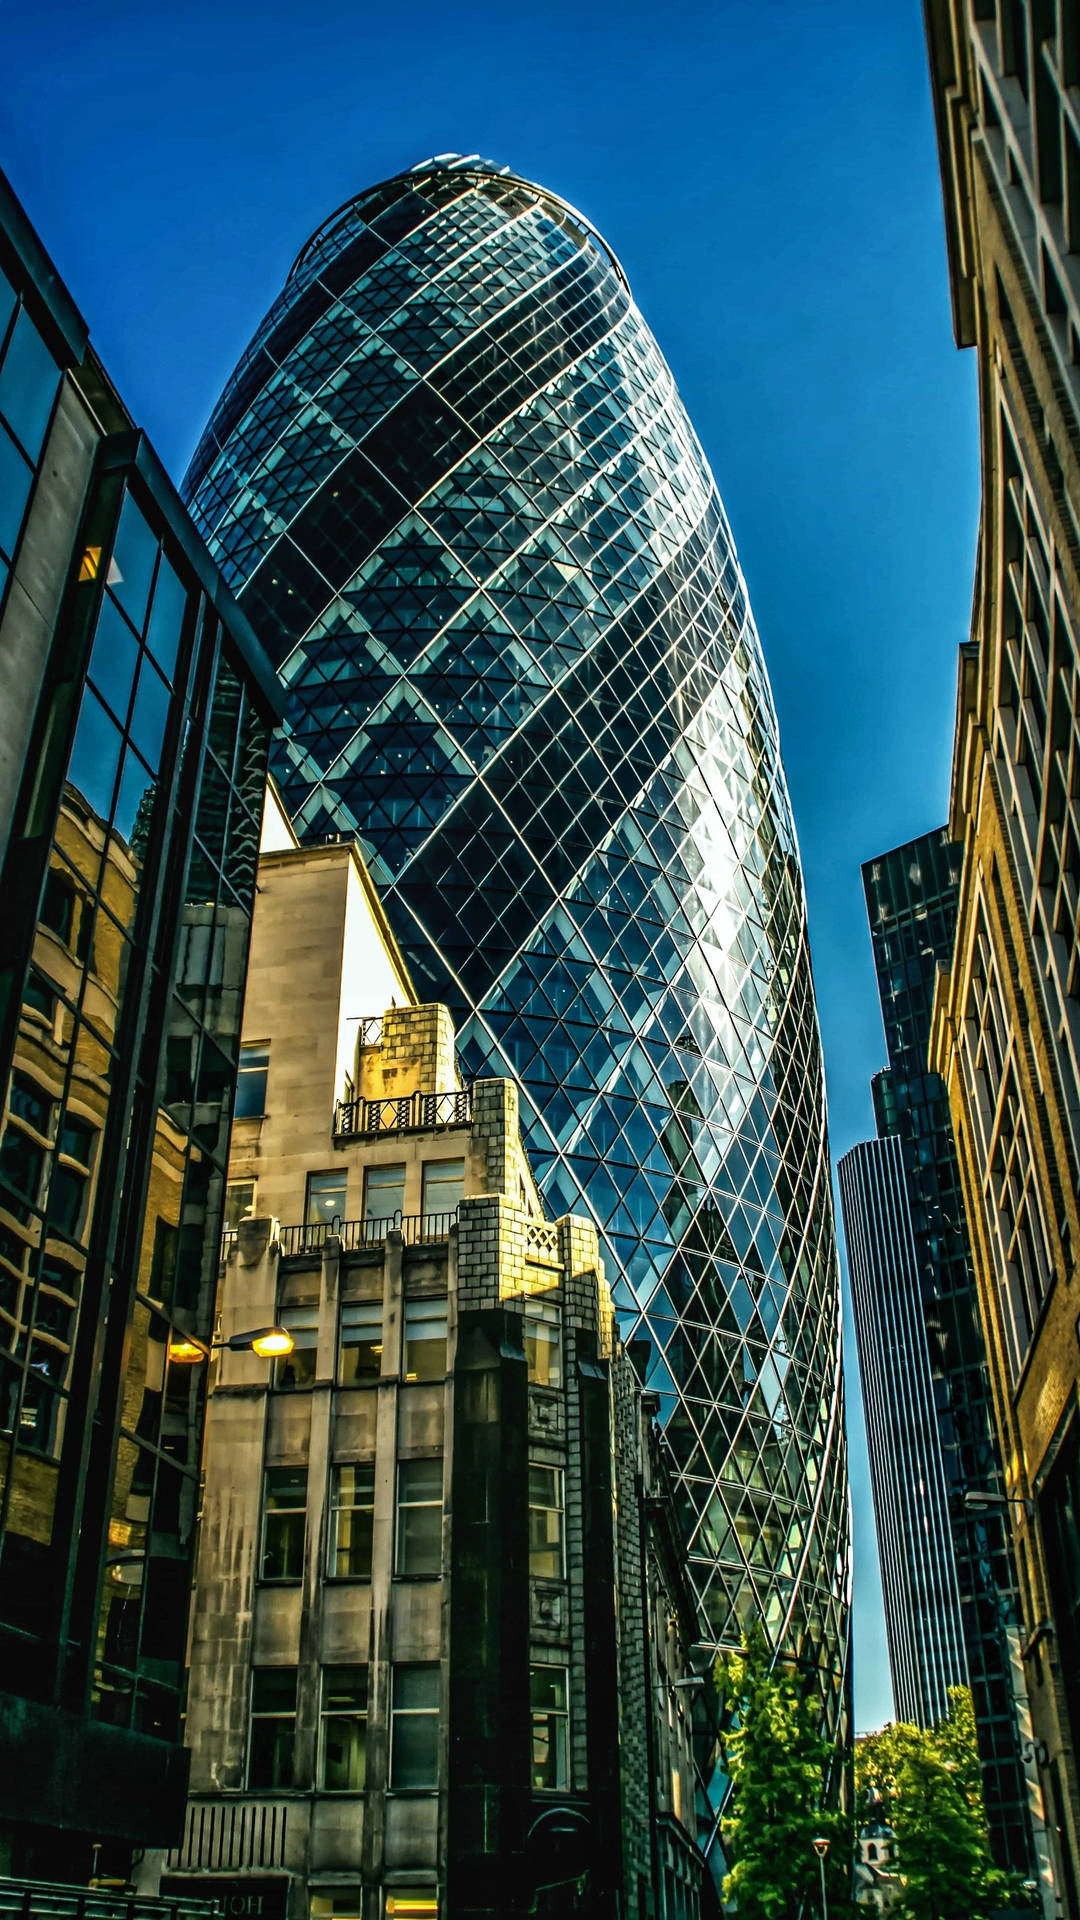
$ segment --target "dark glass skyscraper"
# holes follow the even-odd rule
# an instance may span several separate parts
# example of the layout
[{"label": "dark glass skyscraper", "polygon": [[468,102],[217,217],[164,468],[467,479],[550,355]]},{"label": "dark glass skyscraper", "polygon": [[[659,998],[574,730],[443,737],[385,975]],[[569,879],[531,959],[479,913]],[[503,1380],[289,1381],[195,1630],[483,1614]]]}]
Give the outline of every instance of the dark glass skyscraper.
[{"label": "dark glass skyscraper", "polygon": [[897,1138],[901,1152],[945,1477],[949,1497],[964,1644],[977,1721],[986,1806],[996,1853],[1003,1862],[1030,1874],[1034,1862],[1030,1791],[1022,1760],[1018,1714],[1027,1719],[1019,1654],[1017,1575],[1002,1508],[965,1509],[964,1492],[1004,1494],[986,1356],[946,1089],[927,1065],[937,968],[951,963],[963,856],[943,828],[866,863],[863,877],[889,1064],[872,1082],[878,1134]]},{"label": "dark glass skyscraper", "polygon": [[349,202],[306,245],[223,393],[185,482],[194,516],[278,665],[290,702],[274,768],[301,837],[360,833],[421,993],[451,1004],[471,1070],[513,1073],[525,1086],[527,1143],[553,1208],[592,1214],[605,1241],[624,1331],[659,1405],[677,1470],[690,1563],[706,1633],[723,1643],[753,1614],[817,1670],[834,1715],[842,1698],[847,1646],[848,1530],[837,1281],[821,1065],[799,862],[766,672],[724,509],[669,372],[610,251],[585,220],[553,195],[475,158],[429,161]]}]

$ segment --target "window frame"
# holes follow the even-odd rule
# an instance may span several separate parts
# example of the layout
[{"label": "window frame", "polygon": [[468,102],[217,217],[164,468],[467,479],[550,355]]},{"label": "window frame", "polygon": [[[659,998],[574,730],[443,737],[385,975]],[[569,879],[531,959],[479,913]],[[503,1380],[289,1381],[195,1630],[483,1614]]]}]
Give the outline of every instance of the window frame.
[{"label": "window frame", "polygon": [[[394,1662],[391,1674],[391,1689],[389,1789],[390,1793],[429,1794],[439,1791],[439,1741],[441,1714],[441,1668],[438,1662]],[[404,1782],[396,1777],[399,1755],[399,1729],[403,1720],[426,1720],[432,1723],[434,1734],[433,1759],[433,1778],[426,1782]],[[435,1675],[435,1704],[405,1707],[399,1704],[399,1689],[403,1676],[424,1672]]]},{"label": "window frame", "polygon": [[[339,1385],[353,1387],[372,1384],[381,1377],[385,1338],[384,1329],[384,1302],[381,1297],[373,1301],[342,1301],[339,1312],[337,1381]],[[378,1365],[362,1373],[357,1370],[351,1377],[346,1369],[345,1356],[349,1349],[358,1350],[367,1346]],[[346,1339],[346,1331],[377,1330],[378,1338],[376,1342]]]},{"label": "window frame", "polygon": [[[302,1579],[306,1557],[308,1486],[308,1466],[277,1465],[264,1467],[262,1495],[259,1564],[259,1584],[282,1585],[298,1584]],[[283,1537],[282,1560],[287,1563],[291,1558],[290,1545],[299,1533],[299,1564],[295,1572],[267,1573],[266,1568],[272,1524],[275,1520],[282,1523],[278,1530]],[[303,1501],[277,1507],[270,1506],[270,1482],[273,1475],[302,1476]]]},{"label": "window frame", "polygon": [[[248,1791],[264,1793],[291,1790],[295,1779],[295,1738],[297,1714],[296,1706],[298,1673],[297,1667],[261,1666],[253,1665],[251,1669],[249,1696],[249,1728],[246,1776]],[[286,1780],[261,1780],[255,1778],[256,1746],[256,1730],[271,1723],[292,1726],[292,1752]],[[256,1706],[256,1699],[259,1682],[263,1676],[279,1676],[288,1674],[292,1676],[292,1711]]]},{"label": "window frame", "polygon": [[[319,1724],[317,1770],[318,1791],[336,1795],[362,1794],[366,1788],[366,1738],[369,1715],[370,1679],[368,1663],[339,1662],[323,1666],[320,1672],[319,1691]],[[327,1750],[331,1723],[335,1721],[346,1721],[363,1726],[361,1781],[357,1784],[331,1786],[327,1779],[328,1755]],[[347,1708],[327,1707],[328,1675],[346,1673],[363,1675],[363,1704]]]},{"label": "window frame", "polygon": [[[565,1385],[563,1323],[562,1308],[554,1302],[529,1300],[526,1305],[523,1328],[523,1339],[530,1384],[552,1391],[562,1391]],[[535,1352],[543,1347],[554,1355],[556,1377],[540,1378],[530,1346]],[[549,1372],[552,1363],[549,1356]]]},{"label": "window frame", "polygon": [[[552,1580],[564,1580],[566,1576],[565,1502],[565,1471],[563,1466],[530,1459],[528,1463],[529,1569],[529,1578]],[[557,1541],[534,1539],[533,1514],[556,1514],[558,1518]],[[542,1473],[553,1475],[555,1500],[542,1502],[534,1497],[533,1475]],[[556,1571],[536,1564],[541,1555],[548,1555],[554,1551],[557,1558]]]},{"label": "window frame", "polygon": [[[424,1455],[398,1461],[395,1492],[395,1573],[397,1577],[417,1580],[442,1578],[442,1526],[445,1502],[445,1459],[442,1453],[435,1455]],[[434,1549],[434,1566],[410,1566],[405,1563],[408,1556],[406,1519],[409,1514],[437,1511],[438,1517]],[[438,1497],[403,1498],[403,1476],[408,1476],[413,1469],[430,1468],[437,1464],[439,1471]]]},{"label": "window frame", "polygon": [[[565,1661],[531,1659],[529,1668],[530,1756],[531,1790],[540,1793],[568,1791],[570,1784],[570,1705],[569,1664]],[[553,1724],[555,1732],[556,1779],[548,1784],[538,1780],[537,1749],[538,1722],[547,1721],[548,1738]],[[539,1706],[534,1703],[534,1676],[548,1674],[561,1676],[563,1687],[563,1704],[559,1706]]]},{"label": "window frame", "polygon": [[[399,1220],[403,1217],[407,1177],[407,1163],[378,1163],[364,1167],[363,1198],[363,1223]],[[381,1175],[400,1172],[400,1182],[394,1184],[400,1187],[401,1204],[395,1209],[374,1211],[371,1204],[371,1193],[373,1180],[377,1184]]]},{"label": "window frame", "polygon": [[[331,1232],[336,1225],[343,1224],[347,1216],[348,1170],[343,1166],[339,1168],[321,1169],[310,1172],[306,1175],[304,1221],[305,1227],[312,1228],[322,1227]],[[312,1205],[314,1196],[312,1183],[321,1180],[332,1180],[339,1183],[329,1190],[340,1194],[341,1206],[330,1216],[313,1214]]]},{"label": "window frame", "polygon": [[[262,1042],[242,1042],[239,1051],[236,1081],[236,1088],[233,1117],[238,1120],[261,1119],[266,1116],[266,1100],[270,1054],[270,1041]],[[241,1099],[241,1088],[246,1088],[262,1075],[261,1104],[256,1108],[244,1109]],[[257,1064],[244,1056],[261,1055],[261,1059]]]},{"label": "window frame", "polygon": [[[333,1462],[330,1471],[329,1507],[327,1545],[327,1578],[333,1580],[371,1583],[372,1543],[375,1488],[374,1479],[376,1465],[373,1461]],[[367,1540],[367,1571],[342,1570],[338,1563],[342,1549],[339,1537],[341,1515],[353,1516],[367,1512],[371,1517],[371,1526]],[[358,1474],[371,1473],[370,1499],[354,1499],[347,1503],[340,1497],[341,1475],[348,1473]],[[352,1544],[343,1550],[353,1554],[357,1549]]]},{"label": "window frame", "polygon": [[[401,1364],[402,1378],[405,1384],[445,1379],[449,1366],[449,1301],[447,1295],[406,1297],[404,1307],[402,1333],[402,1355]],[[410,1349],[413,1344],[434,1345],[433,1339],[409,1332],[411,1327],[437,1323],[441,1325],[442,1365],[433,1371],[421,1371],[410,1367]]]},{"label": "window frame", "polygon": [[[423,1161],[421,1168],[421,1213],[424,1218],[437,1217],[455,1213],[464,1196],[465,1174],[465,1161],[463,1157]],[[448,1167],[460,1169],[460,1178],[455,1183],[456,1196],[451,1205],[432,1205],[428,1196],[429,1176],[434,1170]]]},{"label": "window frame", "polygon": [[[277,1356],[272,1360],[269,1385],[272,1391],[293,1392],[309,1389],[315,1382],[318,1372],[319,1305],[299,1304],[280,1307],[276,1322],[294,1336],[294,1346],[290,1354]],[[300,1377],[289,1380],[285,1376],[300,1365]],[[302,1363],[298,1363],[297,1357],[300,1353],[306,1357]],[[312,1355],[309,1373],[307,1357]]]}]

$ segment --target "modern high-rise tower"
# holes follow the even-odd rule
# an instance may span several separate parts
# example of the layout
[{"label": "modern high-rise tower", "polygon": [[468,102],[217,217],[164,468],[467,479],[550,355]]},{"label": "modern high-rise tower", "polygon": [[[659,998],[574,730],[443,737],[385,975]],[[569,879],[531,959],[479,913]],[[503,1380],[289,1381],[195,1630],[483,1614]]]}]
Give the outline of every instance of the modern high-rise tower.
[{"label": "modern high-rise tower", "polygon": [[276,661],[290,701],[274,769],[301,838],[359,834],[420,993],[452,1007],[468,1071],[512,1073],[523,1085],[528,1149],[554,1209],[589,1213],[602,1233],[625,1336],[659,1403],[677,1474],[689,1560],[705,1634],[723,1644],[753,1615],[815,1670],[835,1725],[845,1692],[848,1534],[838,1292],[821,1062],[799,861],[766,671],[724,509],[669,372],[609,248],[582,217],[555,196],[482,160],[449,156],[425,163],[351,200],[309,240],[227,385],[187,474],[186,496],[215,556]]}]

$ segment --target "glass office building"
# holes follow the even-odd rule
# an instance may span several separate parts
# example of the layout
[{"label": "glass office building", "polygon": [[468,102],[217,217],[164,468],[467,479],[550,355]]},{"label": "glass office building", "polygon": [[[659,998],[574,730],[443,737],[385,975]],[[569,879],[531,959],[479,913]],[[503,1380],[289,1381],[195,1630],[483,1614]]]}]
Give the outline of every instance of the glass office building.
[{"label": "glass office building", "polygon": [[[180,1364],[177,1346],[210,1342],[215,1322],[221,1213],[269,735],[280,710],[280,688],[150,448],[116,398],[69,298],[2,174],[0,178],[0,896],[0,1448],[0,1871],[86,1885],[92,1873],[123,1885],[143,1848],[168,1845],[181,1827],[187,1770],[181,1735],[207,1366]],[[23,1900],[9,1881],[0,1891],[6,1909]]]},{"label": "glass office building", "polygon": [[755,1614],[815,1670],[834,1714],[843,1698],[847,1640],[848,1534],[838,1295],[821,1062],[799,861],[766,671],[725,511],[670,374],[610,250],[583,218],[550,193],[476,158],[442,157],[371,189],[334,214],[306,245],[226,387],[188,472],[184,493],[214,555],[279,668],[289,703],[273,767],[301,838],[360,834],[421,996],[450,1003],[468,1071],[513,1074],[524,1087],[528,1149],[554,1212],[586,1211],[599,1225],[624,1329],[670,1441],[704,1633],[721,1644]]}]

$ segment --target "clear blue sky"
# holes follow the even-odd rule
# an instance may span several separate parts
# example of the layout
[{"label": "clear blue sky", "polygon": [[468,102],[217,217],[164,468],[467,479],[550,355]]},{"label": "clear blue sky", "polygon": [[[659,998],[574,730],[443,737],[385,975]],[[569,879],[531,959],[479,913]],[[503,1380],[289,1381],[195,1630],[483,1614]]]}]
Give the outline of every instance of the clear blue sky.
[{"label": "clear blue sky", "polygon": [[[111,377],[177,477],[225,377],[307,233],[352,192],[435,152],[481,152],[551,187],[587,213],[614,246],[672,368],[716,474],[734,530],[769,662],[806,869],[814,958],[827,1061],[834,1155],[873,1131],[868,1081],[884,1054],[858,875],[862,860],[944,820],[958,646],[967,631],[978,502],[974,364],[952,346],[938,176],[919,1],[713,0],[550,0],[540,9],[490,0],[413,0],[408,8],[341,0],[186,0],[180,5],[44,0],[8,14],[0,89],[0,157],[84,313]],[[856,1720],[865,1729],[892,1713],[853,1344],[849,1335],[848,1372],[856,1537]]]}]

